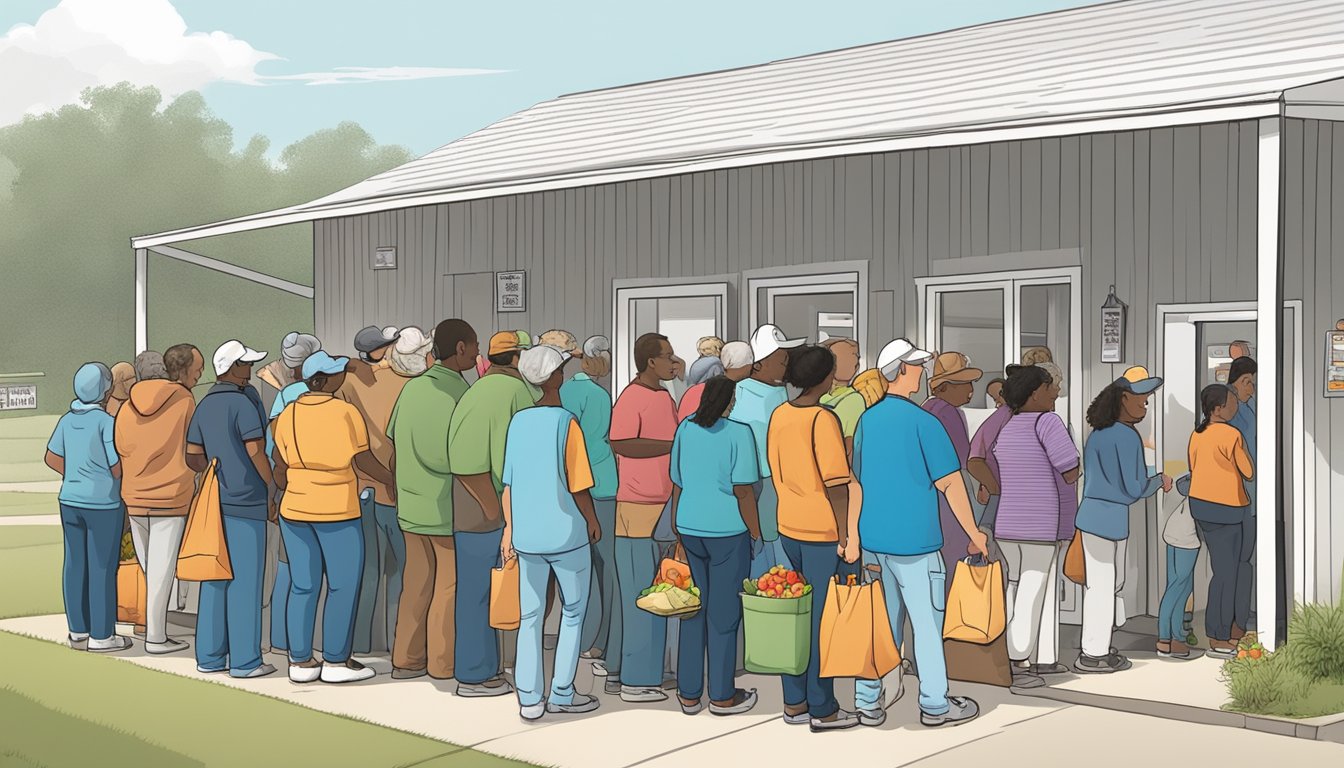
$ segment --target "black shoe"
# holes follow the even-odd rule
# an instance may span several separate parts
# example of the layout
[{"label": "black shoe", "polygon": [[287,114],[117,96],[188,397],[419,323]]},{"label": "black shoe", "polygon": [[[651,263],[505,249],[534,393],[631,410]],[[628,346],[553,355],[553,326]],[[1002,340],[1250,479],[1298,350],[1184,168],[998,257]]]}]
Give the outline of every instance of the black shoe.
[{"label": "black shoe", "polygon": [[1082,653],[1074,665],[1074,670],[1081,674],[1108,674],[1130,669],[1133,665],[1129,660],[1117,653],[1112,653],[1102,658],[1092,657]]}]

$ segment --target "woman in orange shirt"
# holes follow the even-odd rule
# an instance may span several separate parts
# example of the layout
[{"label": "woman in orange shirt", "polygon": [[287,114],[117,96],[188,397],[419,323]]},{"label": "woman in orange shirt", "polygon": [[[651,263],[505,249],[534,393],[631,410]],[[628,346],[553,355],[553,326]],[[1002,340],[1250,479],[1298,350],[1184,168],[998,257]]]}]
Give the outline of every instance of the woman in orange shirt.
[{"label": "woman in orange shirt", "polygon": [[1244,483],[1253,477],[1253,464],[1241,433],[1228,423],[1237,413],[1239,402],[1230,387],[1213,383],[1201,392],[1202,420],[1191,437],[1188,450],[1191,475],[1189,502],[1191,515],[1198,525],[1208,547],[1212,571],[1206,613],[1206,632],[1210,640],[1209,656],[1229,658],[1235,655],[1237,642],[1245,632],[1233,623],[1234,610],[1239,592],[1250,593],[1250,579],[1238,579],[1242,534],[1241,522],[1250,500]]}]

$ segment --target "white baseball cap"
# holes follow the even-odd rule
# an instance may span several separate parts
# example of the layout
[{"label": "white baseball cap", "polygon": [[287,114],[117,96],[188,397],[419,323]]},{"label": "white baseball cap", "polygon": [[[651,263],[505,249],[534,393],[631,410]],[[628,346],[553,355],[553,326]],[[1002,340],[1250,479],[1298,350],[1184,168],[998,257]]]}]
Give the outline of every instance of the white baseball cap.
[{"label": "white baseball cap", "polygon": [[569,353],[548,345],[538,345],[538,346],[521,351],[518,367],[519,372],[528,383],[539,386],[548,380],[556,370],[562,367],[571,357]]},{"label": "white baseball cap", "polygon": [[886,378],[891,379],[899,372],[900,364],[922,365],[934,358],[933,353],[917,348],[909,339],[900,338],[893,341],[884,346],[878,356],[876,366]]},{"label": "white baseball cap", "polygon": [[213,356],[213,365],[217,375],[225,375],[237,362],[254,363],[259,362],[267,357],[267,353],[255,350],[247,347],[239,341],[232,339],[223,343],[215,352]]},{"label": "white baseball cap", "polygon": [[770,324],[759,326],[752,335],[750,342],[753,355],[753,362],[759,363],[780,349],[789,349],[799,347],[805,343],[805,339],[788,339],[785,335],[777,326]]}]

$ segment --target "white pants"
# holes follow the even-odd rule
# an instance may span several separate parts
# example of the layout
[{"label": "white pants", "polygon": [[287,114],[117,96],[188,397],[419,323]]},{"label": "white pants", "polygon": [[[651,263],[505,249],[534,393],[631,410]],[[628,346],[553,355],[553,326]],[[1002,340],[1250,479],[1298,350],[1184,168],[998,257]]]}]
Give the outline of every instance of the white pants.
[{"label": "white pants", "polygon": [[1046,665],[1057,663],[1057,630],[1058,617],[1056,584],[1058,579],[1058,544],[1054,542],[1035,542],[998,540],[998,545],[1004,557],[1007,573],[1007,642],[1009,657],[1014,661],[1035,660],[1037,664]]},{"label": "white pants", "polygon": [[1127,540],[1113,541],[1083,532],[1081,536],[1085,560],[1086,574],[1083,602],[1082,633],[1082,652],[1091,657],[1100,658],[1109,656],[1113,629],[1125,625],[1126,613],[1121,593],[1125,585]]},{"label": "white pants", "polygon": [[186,524],[186,516],[132,516],[130,520],[133,543],[137,559],[146,576],[147,595],[146,616],[146,643],[163,643],[167,641],[167,617],[170,601],[177,602],[177,596],[173,589],[177,560]]}]

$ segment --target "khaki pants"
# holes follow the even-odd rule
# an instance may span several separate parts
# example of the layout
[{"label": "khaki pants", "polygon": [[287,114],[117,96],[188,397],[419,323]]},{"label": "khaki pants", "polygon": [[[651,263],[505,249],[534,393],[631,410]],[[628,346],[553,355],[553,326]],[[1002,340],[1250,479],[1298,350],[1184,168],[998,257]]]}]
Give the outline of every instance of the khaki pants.
[{"label": "khaki pants", "polygon": [[428,536],[409,533],[405,533],[406,560],[392,653],[393,667],[409,670],[425,670],[435,679],[448,679],[454,676],[456,575],[456,551],[453,536]]}]

